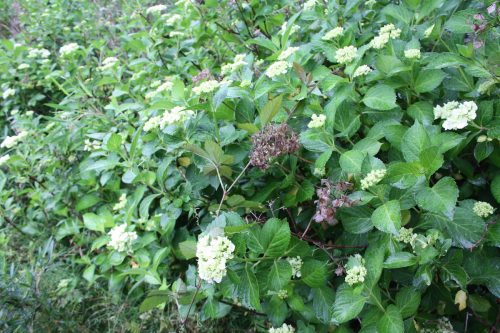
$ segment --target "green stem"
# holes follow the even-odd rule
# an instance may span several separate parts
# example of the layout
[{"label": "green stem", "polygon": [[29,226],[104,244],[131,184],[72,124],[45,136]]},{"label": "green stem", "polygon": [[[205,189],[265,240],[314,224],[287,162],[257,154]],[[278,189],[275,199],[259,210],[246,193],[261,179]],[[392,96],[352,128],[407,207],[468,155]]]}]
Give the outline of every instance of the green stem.
[{"label": "green stem", "polygon": [[217,142],[220,143],[220,138],[218,122],[216,116],[216,111],[213,106],[212,100],[212,96],[209,100],[210,106],[210,108],[212,115],[214,123],[215,133]]}]

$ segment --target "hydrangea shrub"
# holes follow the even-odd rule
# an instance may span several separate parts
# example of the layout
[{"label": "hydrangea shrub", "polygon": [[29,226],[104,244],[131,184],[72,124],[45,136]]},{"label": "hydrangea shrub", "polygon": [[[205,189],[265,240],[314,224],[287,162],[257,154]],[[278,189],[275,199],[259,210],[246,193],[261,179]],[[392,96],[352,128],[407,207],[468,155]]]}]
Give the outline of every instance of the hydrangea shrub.
[{"label": "hydrangea shrub", "polygon": [[500,275],[498,205],[500,201],[500,113],[498,99],[498,9],[496,1],[427,0],[269,1],[180,1],[95,4],[59,0],[47,6],[36,1],[21,1],[20,32],[6,34],[0,45],[1,131],[0,158],[1,228],[35,237],[48,229],[59,247],[78,248],[71,257],[88,283],[107,285],[112,292],[124,295],[140,314],[174,305],[184,323],[190,318],[214,321],[232,314],[252,317],[252,327],[241,327],[258,332],[497,332],[499,323]]}]

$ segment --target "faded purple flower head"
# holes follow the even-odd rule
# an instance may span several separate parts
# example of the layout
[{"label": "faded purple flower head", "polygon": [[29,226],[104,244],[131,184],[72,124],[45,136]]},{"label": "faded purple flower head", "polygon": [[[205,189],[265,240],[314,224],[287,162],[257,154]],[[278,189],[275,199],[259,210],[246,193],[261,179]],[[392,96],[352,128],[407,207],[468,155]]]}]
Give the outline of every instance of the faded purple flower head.
[{"label": "faded purple flower head", "polygon": [[335,218],[337,208],[342,207],[350,207],[355,203],[346,194],[346,192],[352,189],[352,184],[348,182],[340,182],[333,185],[328,179],[321,179],[321,187],[317,189],[316,193],[318,198],[315,202],[317,205],[317,210],[313,218],[316,223],[325,222],[333,226],[337,222]]},{"label": "faded purple flower head", "polygon": [[495,12],[496,10],[496,2],[494,3],[488,7],[487,6],[487,10],[488,14],[491,14]]},{"label": "faded purple flower head", "polygon": [[299,149],[299,142],[297,134],[296,135],[285,122],[279,125],[268,125],[260,131],[252,136],[252,140],[253,146],[250,155],[250,163],[254,166],[258,167],[263,170],[267,169],[269,166],[269,162],[274,158],[285,154],[289,154]]},{"label": "faded purple flower head", "polygon": [[208,69],[205,69],[200,72],[200,73],[192,78],[192,82],[194,83],[198,83],[198,82],[203,80],[209,77],[210,75],[210,73]]}]

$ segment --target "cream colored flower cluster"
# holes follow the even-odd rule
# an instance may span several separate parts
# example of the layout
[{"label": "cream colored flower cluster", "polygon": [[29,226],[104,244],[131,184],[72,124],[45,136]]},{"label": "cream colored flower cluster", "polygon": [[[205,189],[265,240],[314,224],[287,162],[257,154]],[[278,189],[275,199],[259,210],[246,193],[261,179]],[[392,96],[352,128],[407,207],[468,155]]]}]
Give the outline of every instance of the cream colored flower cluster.
[{"label": "cream colored flower cluster", "polygon": [[132,249],[132,245],[134,241],[138,238],[136,231],[126,231],[127,225],[126,223],[120,225],[113,227],[108,233],[111,239],[108,243],[109,247],[119,252],[126,252],[124,251],[130,252]]},{"label": "cream colored flower cluster", "polygon": [[49,57],[50,55],[50,51],[46,49],[43,48],[39,49],[35,48],[31,48],[28,52],[28,56],[27,57],[31,59],[38,58],[42,58],[44,59]]},{"label": "cream colored flower cluster", "polygon": [[304,3],[304,10],[308,10],[313,9],[316,5],[317,0],[309,0]]},{"label": "cream colored flower cluster", "polygon": [[248,63],[244,60],[246,56],[245,54],[239,54],[235,56],[234,61],[233,63],[229,63],[222,66],[221,69],[221,73],[225,75],[231,74],[232,73],[238,70],[244,66]]},{"label": "cream colored flower cluster", "polygon": [[79,49],[79,45],[76,43],[70,43],[61,47],[59,50],[60,55],[64,57],[72,54]]},{"label": "cream colored flower cluster", "polygon": [[26,131],[22,131],[17,134],[18,135],[11,136],[7,136],[0,145],[1,148],[11,148],[15,146],[18,142],[25,138],[28,134],[28,132]]},{"label": "cream colored flower cluster", "polygon": [[298,257],[293,257],[287,258],[287,260],[291,266],[292,268],[292,276],[298,278],[302,277],[301,276],[301,269],[303,262],[300,256],[296,256]]},{"label": "cream colored flower cluster", "polygon": [[0,157],[0,166],[4,165],[10,158],[10,155],[8,154],[5,155]]},{"label": "cream colored flower cluster", "polygon": [[195,94],[210,93],[219,88],[220,84],[217,80],[210,80],[202,82],[199,86],[193,88],[192,90]]},{"label": "cream colored flower cluster", "polygon": [[226,264],[228,260],[232,259],[235,248],[234,244],[225,236],[215,236],[205,235],[199,237],[197,245],[196,254],[198,261],[198,269],[200,278],[209,283],[214,283],[212,282],[220,283],[222,279],[227,273]]},{"label": "cream colored flower cluster", "polygon": [[104,71],[113,67],[119,60],[115,57],[107,57],[102,61],[102,65],[98,67],[99,70]]},{"label": "cream colored flower cluster", "polygon": [[100,149],[101,149],[101,142],[97,140],[84,139],[84,151],[94,151]]},{"label": "cream colored flower cluster", "polygon": [[169,80],[168,80],[163,83],[160,82],[162,81],[159,81],[153,85],[152,83],[152,88],[156,88],[155,90],[148,92],[145,96],[146,99],[151,99],[160,94],[164,92],[170,91],[173,87],[173,82]]},{"label": "cream colored flower cluster", "polygon": [[367,75],[369,73],[373,71],[374,70],[367,65],[361,65],[355,70],[353,74],[353,78],[355,78],[361,76]]},{"label": "cream colored flower cluster", "polygon": [[364,282],[367,272],[367,271],[364,265],[366,261],[358,254],[350,257],[346,266],[346,273],[345,282],[351,286],[355,284]]},{"label": "cream colored flower cluster", "polygon": [[413,245],[417,237],[417,234],[413,233],[413,228],[406,228],[402,227],[399,232],[399,236],[397,238],[398,241],[407,244]]},{"label": "cream colored flower cluster", "polygon": [[375,49],[381,49],[388,43],[390,39],[396,39],[400,37],[401,31],[401,30],[396,28],[393,24],[387,24],[381,28],[378,35],[372,39],[372,40],[369,45],[369,46]]},{"label": "cream colored flower cluster", "polygon": [[161,18],[165,18],[165,21],[166,25],[170,26],[174,26],[180,22],[182,21],[182,16],[179,14],[171,14],[173,15],[163,14],[166,16]]},{"label": "cream colored flower cluster", "polygon": [[288,70],[291,66],[291,64],[286,61],[277,61],[275,62],[269,66],[265,73],[269,78],[273,78],[280,75],[285,74],[286,74]]},{"label": "cream colored flower cluster", "polygon": [[278,60],[286,60],[291,56],[296,53],[299,49],[299,47],[289,47],[283,51],[278,57]]},{"label": "cream colored flower cluster", "polygon": [[418,59],[421,57],[421,53],[420,49],[408,49],[404,51],[404,53],[405,57],[409,59]]},{"label": "cream colored flower cluster", "polygon": [[339,27],[336,27],[326,33],[321,39],[324,40],[332,40],[343,35],[344,31],[343,27]]},{"label": "cream colored flower cluster", "polygon": [[270,328],[268,332],[271,333],[293,333],[295,332],[295,328],[292,326],[285,323],[280,327],[278,328]]},{"label": "cream colored flower cluster", "polygon": [[146,14],[157,14],[166,9],[167,7],[164,5],[155,5],[150,7],[146,10]]},{"label": "cream colored flower cluster", "polygon": [[308,124],[308,128],[318,128],[322,127],[325,123],[326,119],[326,115],[322,114],[318,115],[314,114],[311,116],[311,120]]},{"label": "cream colored flower cluster", "polygon": [[166,111],[160,116],[156,116],[149,118],[144,125],[143,129],[147,132],[157,128],[163,129],[168,125],[183,121],[184,121],[195,114],[192,110],[188,110],[181,106],[176,106],[170,110]]},{"label": "cream colored flower cluster", "polygon": [[467,126],[468,122],[476,118],[476,112],[478,108],[474,101],[467,101],[460,103],[456,101],[452,101],[447,103],[442,106],[438,106],[434,107],[434,113],[435,119],[444,119],[442,126],[445,130],[461,129]]},{"label": "cream colored flower cluster", "polygon": [[476,202],[473,207],[473,212],[478,216],[484,218],[486,218],[494,213],[494,208],[489,203],[480,201],[478,202]]},{"label": "cream colored flower cluster", "polygon": [[9,88],[5,89],[2,95],[3,99],[6,99],[10,97],[15,95],[16,91],[16,90],[12,88]]},{"label": "cream colored flower cluster", "polygon": [[351,62],[356,58],[357,54],[357,48],[351,45],[352,46],[347,46],[336,50],[335,57],[338,63],[347,64]]},{"label": "cream colored flower cluster", "polygon": [[122,193],[119,199],[118,203],[117,203],[113,206],[113,210],[117,211],[122,209],[125,208],[127,202],[126,193]]},{"label": "cream colored flower cluster", "polygon": [[386,173],[386,169],[380,169],[378,170],[373,170],[369,173],[366,176],[366,177],[361,180],[361,186],[362,190],[365,190],[372,186],[373,186],[379,183],[384,177]]}]

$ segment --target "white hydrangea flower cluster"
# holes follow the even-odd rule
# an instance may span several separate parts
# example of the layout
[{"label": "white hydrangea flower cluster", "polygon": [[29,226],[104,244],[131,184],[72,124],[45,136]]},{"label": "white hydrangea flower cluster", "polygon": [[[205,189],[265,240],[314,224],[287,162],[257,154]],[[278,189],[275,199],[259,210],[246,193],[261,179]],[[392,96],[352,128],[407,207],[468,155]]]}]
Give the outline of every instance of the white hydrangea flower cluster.
[{"label": "white hydrangea flower cluster", "polygon": [[366,177],[361,180],[361,186],[362,190],[365,190],[372,186],[373,186],[379,183],[384,177],[386,173],[386,169],[380,169],[378,170],[373,170],[365,176]]},{"label": "white hydrangea flower cluster", "polygon": [[[174,26],[180,22],[182,21],[182,16],[179,14],[174,14],[167,16],[165,21],[166,25],[170,26]],[[165,15],[167,15],[166,13]]]},{"label": "white hydrangea flower cluster", "polygon": [[72,54],[79,49],[79,45],[76,43],[70,43],[61,47],[59,50],[60,55],[64,57]]},{"label": "white hydrangea flower cluster", "polygon": [[270,328],[268,332],[271,333],[293,333],[295,332],[295,328],[292,326],[285,323],[280,327],[278,328]]},{"label": "white hydrangea flower cluster", "polygon": [[431,35],[434,28],[434,25],[433,25],[429,27],[424,31],[424,38],[428,38]]},{"label": "white hydrangea flower cluster", "polygon": [[102,61],[102,65],[97,68],[102,71],[112,68],[119,60],[115,57],[107,57]]},{"label": "white hydrangea flower cluster", "polygon": [[119,252],[126,252],[124,251],[130,252],[133,243],[138,237],[135,231],[126,232],[127,224],[126,223],[113,227],[108,233],[111,239],[108,243],[109,247]]},{"label": "white hydrangea flower cluster", "polygon": [[0,166],[4,165],[10,158],[10,155],[8,154],[5,155],[0,157]]},{"label": "white hydrangea flower cluster", "polygon": [[351,286],[355,284],[364,282],[367,271],[364,265],[366,261],[358,254],[350,257],[346,266],[346,273],[345,282]]},{"label": "white hydrangea flower cluster", "polygon": [[[294,24],[290,30],[290,36],[299,30],[300,30],[300,26]],[[284,22],[281,28],[280,33],[284,34],[286,30],[288,27],[288,22]]]},{"label": "white hydrangea flower cluster", "polygon": [[239,54],[235,56],[234,61],[233,63],[229,63],[222,66],[221,69],[221,73],[225,75],[232,73],[238,70],[244,66],[248,63],[244,60],[246,56],[246,54]]},{"label": "white hydrangea flower cluster", "polygon": [[220,283],[222,279],[227,273],[226,265],[227,261],[233,258],[233,253],[235,249],[235,245],[225,236],[216,236],[204,235],[199,237],[197,245],[196,254],[198,261],[198,265],[199,275],[201,279],[210,283],[217,282],[215,283]]},{"label": "white hydrangea flower cluster", "polygon": [[30,65],[26,63],[23,63],[19,65],[17,69],[20,70],[28,69],[30,66]]},{"label": "white hydrangea flower cluster", "polygon": [[195,114],[192,110],[188,110],[181,106],[176,106],[170,110],[166,111],[160,116],[151,117],[145,124],[143,128],[146,132],[150,131],[159,127],[161,129],[165,128],[168,125],[183,121],[184,121]]},{"label": "white hydrangea flower cluster", "polygon": [[155,81],[151,86],[156,88],[156,90],[151,91],[146,94],[145,97],[147,99],[151,99],[160,94],[164,92],[170,91],[173,87],[173,82],[172,82],[168,80],[163,83],[162,83],[158,79],[158,82]]},{"label": "white hydrangea flower cluster", "polygon": [[3,99],[6,99],[10,97],[15,95],[16,91],[16,90],[12,88],[9,88],[5,89],[2,95]]},{"label": "white hydrangea flower cluster", "polygon": [[355,70],[353,74],[353,78],[355,78],[361,76],[367,75],[369,73],[373,71],[374,70],[367,65],[361,65]]},{"label": "white hydrangea flower cluster", "polygon": [[476,118],[476,112],[478,108],[474,101],[467,101],[460,103],[456,101],[452,101],[447,103],[442,106],[438,106],[434,107],[434,113],[435,119],[443,119],[445,120],[442,125],[445,130],[461,129],[467,126],[468,121],[470,121]]},{"label": "white hydrangea flower cluster", "polygon": [[396,39],[400,37],[401,31],[401,30],[396,28],[393,24],[387,24],[381,28],[378,35],[372,39],[372,40],[369,44],[369,46],[375,49],[381,49],[388,43],[390,39]]},{"label": "white hydrangea flower cluster", "polygon": [[316,0],[309,0],[304,3],[304,10],[308,10],[313,9],[316,5]]},{"label": "white hydrangea flower cluster", "polygon": [[169,33],[169,36],[172,37],[182,37],[186,34],[184,32],[180,31],[173,31]]},{"label": "white hydrangea flower cluster", "polygon": [[292,268],[292,276],[298,278],[302,277],[301,276],[301,269],[303,262],[300,256],[296,256],[298,257],[293,257],[287,258],[287,260],[291,266]]},{"label": "white hydrangea flower cluster", "polygon": [[337,49],[336,53],[335,54],[336,61],[343,64],[347,64],[351,62],[356,58],[357,54],[357,48],[351,45],[343,48]]},{"label": "white hydrangea flower cluster", "polygon": [[150,7],[146,10],[146,14],[156,14],[168,8],[164,5],[155,5]]},{"label": "white hydrangea flower cluster", "polygon": [[296,53],[299,49],[299,47],[289,47],[281,53],[278,57],[278,60],[283,61],[281,60],[286,60],[291,56]]},{"label": "white hydrangea flower cluster", "polygon": [[39,49],[35,48],[31,48],[28,52],[28,56],[27,57],[31,59],[37,58],[41,58],[45,59],[49,57],[50,55],[50,51],[44,48]]},{"label": "white hydrangea flower cluster", "polygon": [[494,213],[494,208],[489,203],[480,201],[478,202],[476,202],[473,207],[473,212],[478,216],[484,218],[486,218]]},{"label": "white hydrangea flower cluster", "polygon": [[404,51],[404,56],[409,59],[420,59],[421,55],[421,53],[420,49],[408,49]]},{"label": "white hydrangea flower cluster", "polygon": [[419,332],[422,333],[454,333],[456,332],[453,327],[449,319],[445,317],[441,317],[443,318],[438,319],[436,328],[424,328]]},{"label": "white hydrangea flower cluster", "polygon": [[326,33],[321,39],[324,40],[331,40],[336,38],[342,36],[344,32],[344,28],[340,26],[338,27],[336,27]]},{"label": "white hydrangea flower cluster", "polygon": [[318,128],[322,127],[325,123],[326,119],[326,115],[322,114],[318,115],[314,114],[311,116],[311,120],[308,124],[308,128]]},{"label": "white hydrangea flower cluster", "polygon": [[217,80],[210,80],[202,82],[199,86],[195,87],[192,89],[195,94],[209,93],[212,92],[218,88],[219,88],[220,84]]},{"label": "white hydrangea flower cluster", "polygon": [[126,193],[122,193],[119,199],[118,203],[117,203],[113,206],[113,210],[117,211],[122,209],[125,208],[127,201],[127,197]]},{"label": "white hydrangea flower cluster", "polygon": [[269,66],[265,73],[269,78],[273,78],[280,75],[285,74],[286,74],[288,70],[291,66],[287,61],[277,61],[275,62]]},{"label": "white hydrangea flower cluster", "polygon": [[93,151],[101,149],[101,142],[97,140],[84,139],[84,151]]},{"label": "white hydrangea flower cluster", "polygon": [[28,134],[28,132],[26,131],[22,131],[17,134],[18,135],[11,136],[7,136],[0,145],[1,148],[11,148],[15,146],[18,142],[25,138]]},{"label": "white hydrangea flower cluster", "polygon": [[416,237],[417,239],[417,234],[413,233],[413,228],[408,228],[402,227],[399,231],[399,236],[396,237],[397,240],[406,244],[410,244],[413,247],[415,243]]},{"label": "white hydrangea flower cluster", "polygon": [[287,298],[288,297],[288,293],[287,291],[282,289],[283,290],[279,290],[277,294],[278,297],[283,300]]}]

